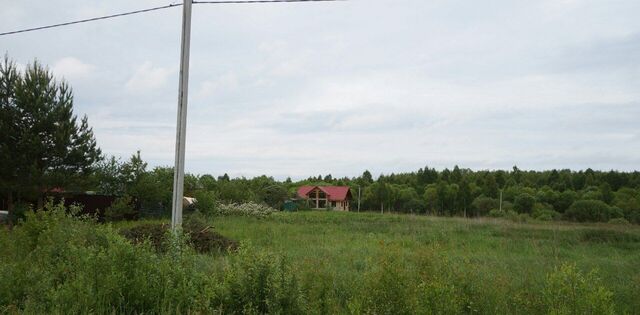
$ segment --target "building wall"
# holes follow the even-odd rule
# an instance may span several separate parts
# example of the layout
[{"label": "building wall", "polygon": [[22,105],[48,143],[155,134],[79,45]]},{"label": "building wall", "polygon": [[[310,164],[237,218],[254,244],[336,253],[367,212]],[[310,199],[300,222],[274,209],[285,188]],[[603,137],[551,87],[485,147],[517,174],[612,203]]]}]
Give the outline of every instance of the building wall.
[{"label": "building wall", "polygon": [[327,203],[329,203],[332,209],[338,211],[349,211],[349,200],[339,201],[329,201],[325,193],[318,189],[315,189],[308,193],[308,197],[307,201],[311,209],[327,209]]}]

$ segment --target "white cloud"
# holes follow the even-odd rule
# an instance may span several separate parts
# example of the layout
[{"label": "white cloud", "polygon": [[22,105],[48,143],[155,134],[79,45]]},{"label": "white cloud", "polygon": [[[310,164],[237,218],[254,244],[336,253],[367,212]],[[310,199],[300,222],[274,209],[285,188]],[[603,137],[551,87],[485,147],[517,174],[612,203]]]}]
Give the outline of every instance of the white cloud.
[{"label": "white cloud", "polygon": [[169,77],[176,72],[172,69],[160,67],[154,67],[150,61],[146,61],[141,65],[137,67],[132,77],[127,81],[126,86],[127,90],[131,92],[143,92],[155,90],[164,87],[168,81]]},{"label": "white cloud", "polygon": [[235,92],[238,87],[239,82],[237,76],[231,72],[223,75],[214,79],[205,81],[201,84],[201,88],[197,94],[197,97],[201,98],[205,98],[214,96],[220,93],[230,93]]},{"label": "white cloud", "polygon": [[66,57],[57,61],[52,68],[53,74],[59,77],[62,77],[68,80],[78,80],[87,78],[94,71],[96,67],[92,64],[86,63],[74,57]]},{"label": "white cloud", "polygon": [[[405,0],[397,3],[386,0],[371,0],[299,6],[200,7],[193,27],[186,167],[190,172],[245,175],[304,176],[321,174],[354,175],[368,168],[374,173],[409,171],[425,166],[450,167],[455,164],[473,168],[508,168],[516,164],[525,168],[637,168],[640,127],[632,118],[639,117],[640,91],[640,18],[640,1],[554,0],[519,2],[504,0],[485,2]],[[35,58],[51,65],[72,53],[75,59],[94,62],[95,74],[69,63],[65,74],[89,75],[92,80],[75,84],[78,109],[86,110],[104,153],[128,155],[139,148],[152,165],[172,165],[180,35],[181,10],[167,10],[131,18],[4,37],[2,44],[11,56],[26,64]],[[56,14],[62,20],[138,8],[141,3],[122,0],[105,1],[87,0],[77,7],[72,0],[60,0],[64,3],[19,1],[8,3],[0,13],[0,29],[36,25]],[[14,19],[5,12],[31,12]]]}]

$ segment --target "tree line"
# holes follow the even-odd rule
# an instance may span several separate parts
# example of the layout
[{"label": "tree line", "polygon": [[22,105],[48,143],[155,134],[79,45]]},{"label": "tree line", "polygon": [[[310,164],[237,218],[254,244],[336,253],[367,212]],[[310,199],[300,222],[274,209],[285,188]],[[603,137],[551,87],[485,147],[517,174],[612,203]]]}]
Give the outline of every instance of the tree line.
[{"label": "tree line", "polygon": [[[281,181],[264,175],[252,178],[230,178],[226,173],[220,176],[187,174],[185,178],[185,194],[196,197],[202,207],[219,202],[258,202],[279,209],[285,201],[295,197],[297,188],[303,185],[348,185],[354,197],[350,207],[355,210],[359,202],[361,210],[466,217],[524,215],[542,219],[564,219],[580,221],[597,221],[624,220],[640,224],[640,172],[599,171],[590,169],[578,171],[567,170],[527,171],[514,166],[511,170],[474,170],[457,167],[440,170],[426,166],[413,172],[373,176],[368,170],[355,177],[334,178],[330,175],[312,177],[298,181],[287,180]],[[156,167],[150,170],[138,151],[125,161],[103,155],[98,146],[86,116],[79,120],[73,112],[73,92],[66,82],[56,80],[48,69],[36,61],[20,72],[15,64],[6,55],[0,65],[0,191],[6,207],[12,212],[17,204],[23,208],[26,203],[35,201],[40,204],[44,196],[58,187],[70,191],[94,191],[101,194],[129,197],[139,203],[143,209],[156,209],[159,214],[168,213],[172,195],[173,168],[168,167]]]}]

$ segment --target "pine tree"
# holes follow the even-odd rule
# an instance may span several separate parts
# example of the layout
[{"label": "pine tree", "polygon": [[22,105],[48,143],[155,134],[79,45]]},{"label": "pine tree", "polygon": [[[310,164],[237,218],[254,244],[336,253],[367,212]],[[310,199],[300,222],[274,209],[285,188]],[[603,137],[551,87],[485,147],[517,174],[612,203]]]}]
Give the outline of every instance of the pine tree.
[{"label": "pine tree", "polygon": [[75,189],[88,178],[94,165],[101,157],[101,152],[97,145],[86,116],[78,122],[73,112],[73,92],[65,81],[57,82],[50,71],[35,60],[22,74],[18,71],[16,65],[6,56],[0,66],[0,132],[0,157],[4,161],[0,167],[0,188],[8,196],[9,210],[12,210],[14,198],[19,202],[23,197],[40,199],[43,192],[56,187]]}]

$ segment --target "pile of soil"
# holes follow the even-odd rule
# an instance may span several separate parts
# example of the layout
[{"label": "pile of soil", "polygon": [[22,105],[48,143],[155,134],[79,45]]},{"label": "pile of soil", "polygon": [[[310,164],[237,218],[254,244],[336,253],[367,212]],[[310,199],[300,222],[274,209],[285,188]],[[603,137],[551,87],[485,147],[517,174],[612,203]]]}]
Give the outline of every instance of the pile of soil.
[{"label": "pile of soil", "polygon": [[[183,230],[188,239],[188,243],[199,253],[222,252],[235,251],[239,245],[237,241],[227,238],[213,230],[213,227],[197,222],[185,222],[183,225]],[[167,237],[170,228],[170,224],[142,224],[131,228],[121,229],[120,234],[135,244],[138,244],[148,240],[155,249],[160,252],[165,252],[167,247]]]}]

